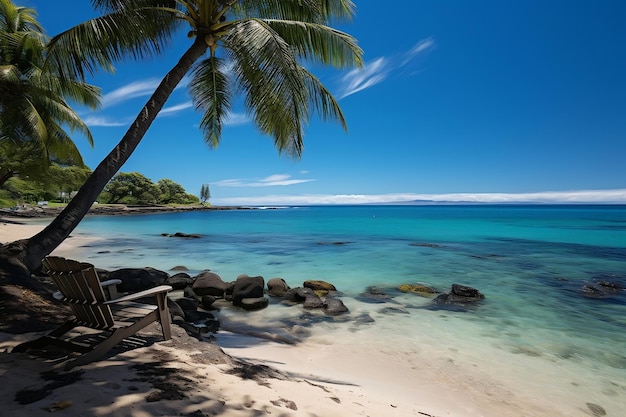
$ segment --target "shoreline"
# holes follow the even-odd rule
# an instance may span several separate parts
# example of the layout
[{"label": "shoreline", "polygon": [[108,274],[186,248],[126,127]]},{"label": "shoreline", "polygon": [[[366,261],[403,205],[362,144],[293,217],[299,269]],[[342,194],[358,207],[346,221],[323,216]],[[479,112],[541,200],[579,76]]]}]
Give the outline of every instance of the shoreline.
[{"label": "shoreline", "polygon": [[[128,215],[158,213],[171,213],[180,212],[203,211],[242,210],[253,210],[257,209],[256,207],[240,206],[217,206],[187,205],[171,206],[155,205],[151,206],[118,204],[114,205],[105,205],[93,204],[86,216],[99,215]],[[16,208],[0,208],[0,220],[4,217],[13,218],[44,218],[53,217],[59,214],[65,207],[30,206]]]},{"label": "shoreline", "polygon": [[[9,409],[26,411],[32,415],[46,415],[40,408],[53,404],[55,399],[77,398],[65,415],[103,415],[114,412],[128,412],[140,410],[153,415],[221,415],[216,411],[211,414],[191,414],[196,410],[220,409],[229,416],[248,416],[268,413],[285,416],[370,416],[491,417],[592,416],[584,401],[576,400],[566,409],[562,409],[559,402],[545,396],[531,395],[505,380],[498,380],[515,370],[493,372],[495,368],[478,368],[467,360],[468,351],[480,355],[489,355],[489,349],[479,350],[465,342],[450,345],[430,335],[432,326],[443,325],[453,334],[456,329],[443,319],[431,317],[438,322],[417,323],[415,344],[399,352],[388,340],[392,330],[365,325],[356,331],[347,333],[331,325],[319,324],[314,335],[294,345],[278,344],[251,334],[272,334],[279,322],[272,323],[273,315],[280,315],[280,305],[271,305],[265,311],[269,317],[225,310],[218,314],[222,327],[213,340],[200,343],[223,350],[229,357],[246,362],[253,369],[277,369],[281,377],[269,376],[260,382],[227,373],[224,365],[207,365],[199,355],[207,354],[196,345],[189,347],[189,337],[184,335],[171,343],[159,341],[150,347],[131,350],[82,368],[88,379],[126,388],[130,379],[141,377],[130,367],[157,358],[168,357],[165,366],[207,376],[205,380],[194,378],[194,390],[211,393],[207,399],[194,394],[185,400],[169,400],[147,405],[144,397],[147,392],[134,393],[108,392],[114,398],[94,398],[95,393],[85,393],[87,400],[72,393],[75,384],[54,391],[53,395],[25,407]],[[0,372],[23,368],[9,392],[46,383],[38,381],[40,360],[0,353]],[[0,242],[29,237],[45,226],[26,219],[20,222],[0,218]],[[65,241],[54,253],[61,256],[76,257],[81,248],[91,237],[86,234]],[[17,343],[15,335],[0,334],[0,352]],[[492,358],[495,366],[506,365],[509,358],[504,352],[501,358]],[[527,380],[533,377],[532,367],[520,365]],[[108,408],[88,408],[89,401],[106,403]],[[9,404],[14,399],[6,394],[0,400]],[[353,304],[355,315],[365,307]],[[119,369],[114,374],[106,370],[112,367]],[[522,357],[516,360],[522,361],[531,359]],[[173,409],[184,410],[171,414]],[[31,378],[22,382],[19,378]]]}]

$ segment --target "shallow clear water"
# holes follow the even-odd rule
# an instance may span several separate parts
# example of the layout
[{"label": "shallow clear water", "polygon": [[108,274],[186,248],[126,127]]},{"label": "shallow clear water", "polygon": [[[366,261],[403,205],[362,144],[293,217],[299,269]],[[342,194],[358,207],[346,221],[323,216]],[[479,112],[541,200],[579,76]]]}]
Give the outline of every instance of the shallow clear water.
[{"label": "shallow clear water", "polygon": [[[583,288],[605,280],[626,288],[626,206],[355,206],[347,207],[308,207],[261,210],[221,211],[86,218],[75,232],[105,237],[80,254],[90,262],[107,269],[150,266],[167,271],[182,264],[193,273],[210,268],[228,282],[241,274],[283,277],[293,288],[312,278],[332,282],[344,295],[343,300],[353,315],[368,314],[377,322],[376,335],[395,342],[395,352],[422,351],[462,352],[456,360],[474,364],[493,374],[501,371],[517,389],[529,389],[528,395],[542,395],[546,384],[557,390],[553,401],[572,402],[584,394],[590,402],[601,404],[608,411],[626,409],[626,290],[607,292],[599,297],[584,296]],[[483,303],[469,310],[453,311],[434,309],[430,299],[400,293],[394,290],[401,283],[425,283],[446,292],[454,282],[478,288],[487,297]],[[370,285],[386,288],[395,297],[393,306],[403,309],[402,314],[388,313],[384,306],[365,303],[357,298]],[[256,316],[268,321],[273,313],[276,325],[293,311],[276,309]],[[201,234],[200,239],[179,239],[160,235],[178,232]],[[528,387],[528,378],[546,379],[536,387]],[[583,373],[585,382],[573,381]],[[575,410],[586,409],[583,401]]]}]

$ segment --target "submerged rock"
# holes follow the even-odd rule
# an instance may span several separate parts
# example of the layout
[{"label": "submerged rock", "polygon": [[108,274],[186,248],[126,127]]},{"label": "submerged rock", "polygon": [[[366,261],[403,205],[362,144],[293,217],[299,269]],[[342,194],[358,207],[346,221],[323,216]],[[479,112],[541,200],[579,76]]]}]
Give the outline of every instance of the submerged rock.
[{"label": "submerged rock", "polygon": [[400,292],[409,293],[414,293],[421,296],[431,296],[441,293],[436,288],[421,284],[401,284],[398,288]]},{"label": "submerged rock", "polygon": [[453,284],[450,292],[446,294],[442,294],[433,299],[433,303],[438,304],[466,305],[471,304],[484,300],[485,296],[476,289],[474,288],[457,284]]}]

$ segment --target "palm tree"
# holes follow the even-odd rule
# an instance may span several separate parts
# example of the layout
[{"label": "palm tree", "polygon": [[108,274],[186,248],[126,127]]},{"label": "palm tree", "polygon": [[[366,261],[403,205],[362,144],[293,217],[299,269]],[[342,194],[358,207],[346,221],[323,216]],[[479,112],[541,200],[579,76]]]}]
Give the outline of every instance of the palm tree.
[{"label": "palm tree", "polygon": [[31,270],[40,264],[42,258],[59,245],[79,223],[101,191],[134,151],[170,95],[186,74],[191,72],[190,93],[196,109],[202,113],[200,127],[209,146],[217,146],[234,94],[242,94],[248,111],[261,132],[272,137],[279,152],[299,158],[303,149],[304,128],[314,112],[324,120],[335,119],[346,129],[346,122],[338,104],[331,94],[306,67],[306,63],[319,63],[339,68],[360,66],[362,53],[354,38],[329,26],[332,22],[351,19],[355,9],[352,0],[92,0],[92,4],[103,11],[103,15],[83,23],[53,38],[47,54],[62,75],[71,78],[93,73],[99,68],[111,68],[114,62],[127,57],[142,58],[160,53],[176,33],[186,25],[190,44],[177,63],[165,76],[119,143],[104,159],[64,210],[43,231],[29,239],[12,245],[13,262],[18,261]]},{"label": "palm tree", "polygon": [[[100,90],[75,78],[62,76],[46,63],[44,50],[48,40],[36,18],[36,14],[33,9],[15,6],[10,0],[0,0],[0,151],[6,152],[0,159],[0,186],[9,178],[27,169],[31,172],[36,169],[41,170],[54,161],[58,161],[83,166],[83,160],[75,144],[65,129],[82,132],[93,145],[93,139],[87,126],[70,107],[67,100],[95,108],[99,103]],[[40,166],[26,165],[16,158],[27,152],[31,160]]]}]

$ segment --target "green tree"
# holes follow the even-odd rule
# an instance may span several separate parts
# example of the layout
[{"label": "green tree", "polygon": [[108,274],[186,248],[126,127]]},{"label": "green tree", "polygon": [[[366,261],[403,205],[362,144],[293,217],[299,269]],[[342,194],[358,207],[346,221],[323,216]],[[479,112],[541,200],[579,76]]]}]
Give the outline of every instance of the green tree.
[{"label": "green tree", "polygon": [[27,175],[34,173],[34,165],[30,164],[19,165],[19,156],[23,150],[29,153],[29,159],[38,158],[40,165],[46,166],[53,161],[83,165],[82,158],[75,144],[65,129],[76,130],[84,134],[93,145],[93,139],[87,126],[70,106],[67,100],[94,108],[99,104],[100,90],[94,86],[85,83],[78,78],[59,73],[59,66],[48,65],[45,53],[45,47],[48,39],[37,20],[35,10],[17,6],[9,0],[0,0],[0,153],[0,186],[10,177],[18,174]]},{"label": "green tree", "polygon": [[165,76],[119,143],[104,159],[65,209],[41,232],[26,241],[17,243],[10,248],[14,257],[30,270],[38,266],[41,259],[59,245],[80,222],[97,196],[134,151],[170,95],[186,74],[190,73],[190,92],[196,109],[202,113],[200,124],[206,143],[217,147],[224,123],[230,112],[234,94],[241,93],[248,111],[261,132],[272,136],[277,150],[299,158],[303,148],[304,129],[313,113],[317,113],[323,120],[334,119],[346,128],[344,116],[336,100],[306,66],[317,63],[343,68],[361,65],[362,52],[354,38],[329,26],[334,21],[351,19],[354,12],[354,3],[348,0],[91,0],[105,14],[75,27],[53,38],[47,55],[67,77],[84,76],[100,67],[112,68],[113,62],[129,56],[139,58],[153,55],[167,48],[172,37],[186,25],[190,44],[177,63]]},{"label": "green tree", "polygon": [[152,181],[140,173],[135,172],[129,173],[119,173],[110,181],[104,189],[109,197],[107,202],[113,204],[123,202],[124,199],[126,203],[134,204],[153,204],[157,202],[159,197],[159,189]]},{"label": "green tree", "polygon": [[77,191],[84,183],[91,173],[90,169],[86,167],[70,166],[63,166],[56,164],[52,164],[47,170],[45,178],[40,181],[47,193],[46,199],[59,200],[66,203]]},{"label": "green tree", "polygon": [[200,201],[204,204],[209,200],[211,196],[210,191],[209,184],[203,184],[201,187],[200,197]]},{"label": "green tree", "polygon": [[160,191],[160,203],[167,204],[186,204],[189,199],[187,194],[184,188],[179,184],[169,179],[162,179],[157,182],[157,185]]}]

